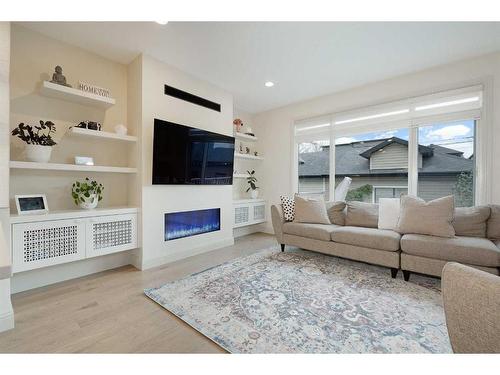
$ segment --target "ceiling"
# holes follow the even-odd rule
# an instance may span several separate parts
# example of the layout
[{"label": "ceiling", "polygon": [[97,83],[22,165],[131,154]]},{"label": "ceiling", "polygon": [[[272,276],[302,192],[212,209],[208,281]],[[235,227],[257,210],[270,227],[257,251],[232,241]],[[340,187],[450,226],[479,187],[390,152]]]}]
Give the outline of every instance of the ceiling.
[{"label": "ceiling", "polygon": [[[171,22],[163,26],[153,22],[22,22],[21,25],[49,36],[72,44],[127,65],[140,51],[231,92],[236,106],[252,113],[259,112],[330,93],[478,55],[500,50],[500,23],[452,22],[422,23],[302,22]],[[276,85],[270,89],[264,86],[265,81],[273,81]]]}]

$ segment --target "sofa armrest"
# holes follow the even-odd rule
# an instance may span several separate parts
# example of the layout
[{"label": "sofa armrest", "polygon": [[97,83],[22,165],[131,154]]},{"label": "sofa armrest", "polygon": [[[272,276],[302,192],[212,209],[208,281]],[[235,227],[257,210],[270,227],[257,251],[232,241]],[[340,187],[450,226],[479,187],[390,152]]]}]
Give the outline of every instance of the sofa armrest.
[{"label": "sofa armrest", "polygon": [[466,266],[456,263],[447,263],[443,269],[442,278],[442,291],[447,327],[453,351],[457,353],[500,353],[500,277]]},{"label": "sofa armrest", "polygon": [[282,206],[280,205],[272,205],[271,208],[271,215],[274,232],[278,242],[281,244],[283,243],[283,225],[285,222]]}]

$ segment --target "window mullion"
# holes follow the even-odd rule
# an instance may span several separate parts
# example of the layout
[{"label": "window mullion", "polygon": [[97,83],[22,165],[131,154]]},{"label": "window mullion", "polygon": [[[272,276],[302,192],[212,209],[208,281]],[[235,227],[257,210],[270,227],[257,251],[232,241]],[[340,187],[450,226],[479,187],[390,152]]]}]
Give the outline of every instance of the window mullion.
[{"label": "window mullion", "polygon": [[418,182],[418,127],[411,126],[409,130],[408,157],[408,194],[417,196],[418,192],[417,190]]}]

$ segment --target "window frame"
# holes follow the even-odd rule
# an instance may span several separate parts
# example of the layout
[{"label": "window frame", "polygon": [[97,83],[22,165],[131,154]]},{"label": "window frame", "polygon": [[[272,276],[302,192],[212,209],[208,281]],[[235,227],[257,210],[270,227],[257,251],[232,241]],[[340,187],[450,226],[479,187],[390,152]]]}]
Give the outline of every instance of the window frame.
[{"label": "window frame", "polygon": [[[492,123],[491,119],[493,83],[491,77],[481,81],[454,89],[442,90],[435,93],[373,106],[369,106],[347,112],[335,113],[315,117],[324,119],[329,116],[330,120],[328,128],[322,130],[329,132],[330,138],[329,158],[330,162],[330,180],[329,193],[330,199],[335,199],[334,193],[335,189],[335,150],[335,142],[337,138],[363,133],[407,128],[409,132],[408,137],[408,194],[418,195],[418,133],[419,127],[433,124],[440,122],[458,121],[466,119],[475,121],[474,146],[475,153],[474,164],[474,205],[488,204],[491,199],[491,161],[488,155],[492,154]],[[432,114],[428,116],[419,116],[402,119],[397,114],[393,120],[389,119],[385,122],[373,123],[370,120],[368,124],[357,125],[351,122],[340,126],[334,124],[340,118],[346,119],[346,113],[359,114],[378,108],[390,112],[389,108],[401,108],[407,105],[414,110],[416,103],[436,98],[445,97],[448,93],[469,91],[478,87],[481,87],[481,108],[442,114]],[[291,125],[292,161],[291,185],[293,194],[298,192],[298,142],[295,130],[296,120]],[[301,119],[300,123],[304,123],[308,119]]]}]

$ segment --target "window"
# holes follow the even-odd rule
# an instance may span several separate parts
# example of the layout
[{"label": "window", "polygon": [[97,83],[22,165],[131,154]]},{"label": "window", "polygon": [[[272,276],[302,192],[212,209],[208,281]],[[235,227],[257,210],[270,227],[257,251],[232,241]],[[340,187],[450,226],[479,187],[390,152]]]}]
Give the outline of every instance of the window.
[{"label": "window", "polygon": [[329,139],[319,139],[315,141],[304,142],[298,143],[298,193],[307,196],[322,196],[326,201],[329,200],[329,188],[330,164],[329,160],[330,156],[330,144]]},{"label": "window", "polygon": [[430,200],[454,194],[456,206],[470,206],[486,199],[489,174],[485,171],[486,156],[484,151],[476,153],[475,146],[479,137],[483,138],[486,130],[480,122],[483,99],[482,86],[472,86],[380,105],[295,122],[295,171],[296,191],[301,194],[313,196],[322,196],[327,200],[353,200],[378,203],[381,198],[396,198],[403,194],[415,194],[426,200]]},{"label": "window", "polygon": [[419,144],[427,147],[429,156],[424,158],[422,164],[418,170],[418,196],[426,200],[430,200],[454,194],[456,207],[474,206],[474,188],[475,166],[474,154],[475,138],[475,129],[476,125],[474,120],[467,120],[419,127],[418,132]]},{"label": "window", "polygon": [[352,181],[345,196],[337,189],[335,200],[358,201],[378,203],[379,198],[386,197],[399,197],[401,193],[408,193],[408,145],[409,133],[408,129],[396,129],[376,132],[364,133],[347,136],[336,136],[335,141],[335,180],[337,188],[346,177]]}]

